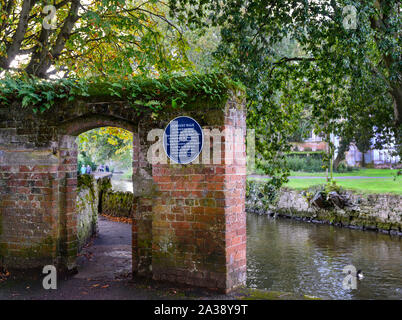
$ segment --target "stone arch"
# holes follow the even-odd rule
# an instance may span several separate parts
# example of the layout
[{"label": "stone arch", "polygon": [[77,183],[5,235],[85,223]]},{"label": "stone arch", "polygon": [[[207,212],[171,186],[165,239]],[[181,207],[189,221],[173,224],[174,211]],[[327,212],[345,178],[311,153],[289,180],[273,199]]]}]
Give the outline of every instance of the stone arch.
[{"label": "stone arch", "polygon": [[62,132],[68,135],[77,136],[85,132],[96,128],[103,127],[117,127],[133,132],[135,131],[138,124],[133,123],[126,120],[111,116],[99,115],[84,115],[67,121],[62,123],[60,127]]},{"label": "stone arch", "polygon": [[[245,157],[245,116],[244,103],[235,92],[228,91],[228,97],[224,104],[214,105],[207,103],[201,109],[202,101],[197,101],[180,111],[167,105],[160,116],[155,117],[145,108],[140,112],[125,102],[102,98],[77,100],[73,102],[61,102],[42,114],[35,114],[15,103],[11,108],[0,105],[0,265],[10,268],[23,268],[38,267],[48,264],[57,264],[66,269],[74,268],[77,248],[75,228],[75,195],[77,154],[72,145],[75,136],[94,127],[113,125],[130,130],[134,133],[133,168],[133,180],[136,200],[133,230],[133,272],[149,276],[157,280],[165,280],[227,291],[245,282],[246,274],[245,163],[237,160]],[[241,129],[243,133],[242,140],[236,142],[236,155],[232,163],[225,163],[225,149],[221,149],[221,163],[179,165],[171,164],[149,164],[145,157],[152,142],[147,141],[147,133],[154,128],[164,129],[169,121],[179,115],[188,115],[195,119],[206,129]],[[209,155],[214,146],[210,143]]]},{"label": "stone arch", "polygon": [[[145,196],[149,187],[153,183],[149,181],[151,177],[146,175],[140,168],[146,166],[144,150],[145,146],[141,146],[140,137],[138,133],[139,122],[147,123],[147,117],[139,116],[135,110],[126,104],[112,102],[80,104],[75,108],[71,105],[58,111],[53,117],[56,124],[57,138],[57,152],[61,166],[59,172],[60,179],[64,176],[66,191],[61,186],[60,197],[66,204],[64,210],[67,222],[71,220],[75,210],[74,200],[76,196],[75,188],[76,184],[76,165],[77,153],[75,143],[75,139],[79,134],[95,128],[110,126],[126,129],[133,134],[133,181],[135,198],[134,211],[143,206],[147,201]],[[133,270],[135,274],[139,270],[148,275],[151,263],[150,243],[152,238],[152,222],[143,211],[140,219],[133,218],[133,234],[132,238],[133,260]],[[67,249],[77,236],[73,226],[68,226],[60,229],[60,233],[64,229]],[[68,252],[61,254],[68,259],[62,263],[69,269],[74,267],[75,258],[68,260],[70,256],[74,257],[75,246],[71,245],[72,253]],[[140,230],[142,246],[138,249],[138,230]],[[63,221],[60,216],[59,221]],[[65,162],[69,165],[64,166]]]},{"label": "stone arch", "polygon": [[[73,243],[77,240],[78,230],[78,221],[76,221],[76,206],[75,201],[77,198],[77,161],[78,149],[75,141],[77,136],[92,129],[111,126],[125,129],[129,131],[133,134],[133,148],[137,150],[139,142],[135,124],[131,122],[113,117],[113,116],[97,114],[92,114],[88,116],[84,115],[67,121],[62,123],[59,127],[61,133],[58,137],[58,146],[56,151],[59,156],[59,162],[63,168],[59,172],[59,177],[60,181],[59,194],[60,207],[63,207],[58,218],[59,224],[59,239],[62,239],[59,245],[61,269],[65,267],[68,269],[73,269],[75,265],[75,259],[77,248]],[[135,172],[138,162],[133,160],[133,172]],[[139,198],[135,197],[134,208],[138,207]],[[68,163],[68,166],[64,167],[64,163]],[[137,226],[137,221],[133,223]],[[136,260],[134,256],[132,260]]]}]

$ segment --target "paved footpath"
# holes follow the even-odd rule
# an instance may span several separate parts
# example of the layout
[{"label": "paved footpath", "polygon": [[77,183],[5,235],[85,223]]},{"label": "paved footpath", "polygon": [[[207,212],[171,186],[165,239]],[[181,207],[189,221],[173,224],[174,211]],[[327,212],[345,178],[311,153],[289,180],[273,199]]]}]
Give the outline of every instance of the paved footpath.
[{"label": "paved footpath", "polygon": [[39,274],[36,279],[22,280],[16,280],[11,276],[5,281],[0,281],[0,300],[31,299],[49,300],[56,299],[80,300],[87,299],[115,299],[119,300],[142,299],[178,299],[210,297],[214,299],[231,297],[212,294],[202,290],[182,287],[178,288],[168,283],[158,283],[141,278],[133,280],[131,276],[131,225],[123,223],[110,221],[100,215],[99,222],[99,235],[88,244],[80,253],[78,259],[78,273],[66,279],[58,279],[58,288],[54,290],[44,290],[42,284],[43,275]]}]

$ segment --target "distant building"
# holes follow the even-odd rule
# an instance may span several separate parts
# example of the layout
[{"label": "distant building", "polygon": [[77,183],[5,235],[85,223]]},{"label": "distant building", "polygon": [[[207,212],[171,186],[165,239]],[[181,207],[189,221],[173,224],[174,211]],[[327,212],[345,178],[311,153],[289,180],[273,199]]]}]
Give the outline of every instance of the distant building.
[{"label": "distant building", "polygon": [[[372,149],[365,153],[364,156],[365,165],[376,167],[389,167],[400,163],[400,157],[391,155],[394,150],[392,144],[386,149]],[[292,143],[294,151],[326,151],[328,147],[326,143],[321,136],[317,135],[313,132],[302,142],[296,142]],[[353,143],[350,146],[348,151],[345,156],[345,160],[349,166],[355,167],[362,166],[363,155]],[[331,139],[337,149],[340,141],[340,138],[331,134]],[[375,138],[373,138],[372,144],[374,147]],[[337,151],[335,151],[335,158],[337,155]]]},{"label": "distant building", "polygon": [[296,142],[292,143],[295,151],[326,151],[327,149],[327,143],[318,135],[317,135],[312,131],[311,130],[309,137],[307,138],[302,142]]},{"label": "distant building", "polygon": [[[372,165],[375,167],[389,167],[398,164],[400,161],[400,156],[392,156],[393,149],[382,149],[380,150],[376,149],[372,149],[364,154],[364,160],[366,165]],[[345,160],[349,166],[362,166],[362,158],[363,158],[362,154],[354,144],[351,144],[348,152],[346,152]]]}]

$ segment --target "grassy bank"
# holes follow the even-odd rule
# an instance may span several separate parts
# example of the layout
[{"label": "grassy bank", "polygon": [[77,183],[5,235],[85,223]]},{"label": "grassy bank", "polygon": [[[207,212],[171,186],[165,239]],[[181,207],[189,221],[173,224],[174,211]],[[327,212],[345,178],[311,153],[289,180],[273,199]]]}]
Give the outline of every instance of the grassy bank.
[{"label": "grassy bank", "polygon": [[[383,169],[363,169],[344,173],[334,173],[334,179],[336,183],[346,189],[368,194],[371,193],[389,193],[402,195],[402,177],[398,177],[394,179],[398,171],[399,170]],[[288,183],[283,186],[289,187],[289,188],[301,190],[316,185],[326,183],[325,173],[292,172]],[[352,177],[349,179],[347,178],[337,179],[337,177]],[[260,177],[254,179],[269,179]],[[304,177],[302,178],[291,178],[293,177]]]},{"label": "grassy bank", "polygon": [[[346,176],[361,177],[393,177],[397,174],[398,170],[399,169],[361,169],[357,170],[343,173],[333,173],[334,177],[342,177]],[[291,171],[291,176],[302,176],[325,177],[327,173],[323,172],[316,172],[318,173],[311,172]]]},{"label": "grassy bank", "polygon": [[[364,193],[385,193],[402,194],[402,179],[400,178],[395,180],[391,178],[365,179],[335,179],[336,183],[346,189]],[[326,183],[326,178],[318,179],[307,179],[290,179],[288,183],[284,186],[294,189],[304,189],[314,185]]]}]

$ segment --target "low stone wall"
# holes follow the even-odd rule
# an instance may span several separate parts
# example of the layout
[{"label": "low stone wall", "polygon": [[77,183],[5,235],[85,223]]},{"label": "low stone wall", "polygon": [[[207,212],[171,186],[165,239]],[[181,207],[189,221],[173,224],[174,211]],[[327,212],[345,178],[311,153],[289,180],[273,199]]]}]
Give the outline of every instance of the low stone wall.
[{"label": "low stone wall", "polygon": [[80,251],[84,245],[88,242],[91,237],[97,233],[98,209],[99,197],[98,186],[95,180],[92,176],[88,175],[80,175],[77,180],[77,200],[76,198],[77,226],[78,248]]},{"label": "low stone wall", "polygon": [[109,216],[118,217],[131,218],[133,215],[133,210],[134,196],[132,192],[115,192],[108,190],[103,193],[102,199],[102,211],[101,213]]},{"label": "low stone wall", "polygon": [[300,191],[283,188],[279,193],[275,203],[268,206],[261,201],[262,195],[248,198],[246,202],[246,211],[262,214],[268,214],[272,216],[279,216],[317,223],[326,223],[334,225],[364,230],[373,230],[402,236],[402,196],[389,194],[373,194],[367,195],[354,193],[350,193],[349,197],[354,206],[350,208],[338,209],[340,208],[322,209],[318,209],[309,205],[307,200]]}]

